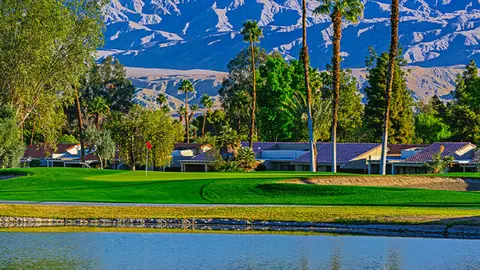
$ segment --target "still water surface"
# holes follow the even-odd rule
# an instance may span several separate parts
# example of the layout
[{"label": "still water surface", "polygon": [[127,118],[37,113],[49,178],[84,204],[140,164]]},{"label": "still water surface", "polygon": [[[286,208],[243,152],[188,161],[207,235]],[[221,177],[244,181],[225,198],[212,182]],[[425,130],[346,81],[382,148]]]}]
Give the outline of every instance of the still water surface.
[{"label": "still water surface", "polygon": [[480,269],[480,240],[472,240],[372,237],[363,236],[279,235],[212,234],[144,233],[100,233],[96,232],[78,233],[28,233],[9,232],[0,234],[0,269]]}]

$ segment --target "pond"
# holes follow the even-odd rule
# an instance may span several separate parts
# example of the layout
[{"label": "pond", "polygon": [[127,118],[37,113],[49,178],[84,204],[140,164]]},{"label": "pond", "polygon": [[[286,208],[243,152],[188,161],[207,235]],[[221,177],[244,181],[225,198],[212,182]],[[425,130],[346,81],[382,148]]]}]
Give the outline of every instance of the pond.
[{"label": "pond", "polygon": [[377,237],[357,236],[251,234],[209,234],[187,233],[137,233],[97,232],[49,233],[1,232],[0,237],[0,269],[7,269],[480,269],[480,240],[474,240]]}]

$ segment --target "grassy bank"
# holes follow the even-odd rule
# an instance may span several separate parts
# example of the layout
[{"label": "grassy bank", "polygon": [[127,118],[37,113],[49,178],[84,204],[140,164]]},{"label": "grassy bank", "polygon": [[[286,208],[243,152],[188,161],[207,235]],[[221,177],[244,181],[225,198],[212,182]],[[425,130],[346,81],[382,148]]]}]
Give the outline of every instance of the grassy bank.
[{"label": "grassy bank", "polygon": [[[281,180],[296,178],[319,177],[331,174],[321,174],[286,172],[228,173],[172,173],[150,172],[147,178],[142,171],[133,172],[101,170],[50,168],[37,168],[35,169],[7,170],[0,171],[3,174],[29,174],[26,176],[0,181],[0,200],[51,201],[108,202],[156,203],[203,204],[209,203],[264,204],[323,205],[396,206],[455,207],[480,208],[480,193],[474,192],[440,191],[417,189],[378,187],[302,185],[281,183]],[[480,174],[470,174],[462,176],[470,178],[480,177]],[[457,173],[454,177],[461,177]]]},{"label": "grassy bank", "polygon": [[88,219],[111,218],[219,218],[231,219],[254,220],[297,221],[349,223],[387,223],[420,224],[426,223],[435,224],[473,224],[480,225],[480,209],[439,208],[415,207],[376,207],[354,206],[307,206],[303,207],[295,206],[249,207],[248,206],[232,207],[125,207],[97,206],[93,207],[83,206],[59,206],[37,205],[12,205],[2,204],[0,208],[0,216],[22,217],[57,218],[73,219],[77,218]]}]

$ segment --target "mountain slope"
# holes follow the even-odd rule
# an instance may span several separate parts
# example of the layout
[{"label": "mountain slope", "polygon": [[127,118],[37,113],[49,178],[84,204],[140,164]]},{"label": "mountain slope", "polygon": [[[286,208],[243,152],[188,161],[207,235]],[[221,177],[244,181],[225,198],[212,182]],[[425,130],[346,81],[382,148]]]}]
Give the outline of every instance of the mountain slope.
[{"label": "mountain slope", "polygon": [[[225,71],[227,62],[239,51],[247,46],[239,34],[243,22],[248,19],[258,20],[264,31],[264,37],[260,45],[268,51],[279,51],[286,59],[297,58],[300,48],[301,28],[299,0],[276,1],[272,0],[112,0],[106,11],[106,42],[101,55],[115,54],[124,65],[135,67],[186,69],[208,69]],[[401,9],[400,40],[405,58],[410,64],[424,67],[445,66],[465,64],[471,59],[480,60],[480,0],[401,0]],[[345,24],[342,45],[345,67],[363,67],[370,45],[380,52],[388,50],[390,28],[389,23],[389,0],[365,0],[365,16],[357,25]],[[311,11],[318,6],[318,1],[308,1],[308,34],[313,66],[323,69],[331,57],[331,25],[328,16],[314,16]]]},{"label": "mountain slope", "polygon": [[[215,98],[216,102],[216,106],[219,106],[218,97],[218,91],[221,86],[221,82],[229,75],[227,73],[204,70],[191,70],[185,71],[162,69],[127,68],[127,74],[132,80],[137,87],[136,99],[138,103],[151,108],[159,108],[154,99],[161,93],[167,93],[169,104],[172,109],[178,108],[183,102],[184,95],[178,92],[178,85],[182,79],[189,79],[193,81],[198,95],[190,102],[198,104],[199,98],[202,94],[206,93]],[[450,94],[455,88],[455,77],[464,70],[464,66],[426,68],[415,66],[406,67],[407,72],[407,84],[413,95],[417,101],[427,102],[433,95],[437,95],[447,101],[452,98]],[[352,73],[357,79],[359,83],[359,89],[363,89],[366,83],[366,70],[363,68],[353,68]]]}]

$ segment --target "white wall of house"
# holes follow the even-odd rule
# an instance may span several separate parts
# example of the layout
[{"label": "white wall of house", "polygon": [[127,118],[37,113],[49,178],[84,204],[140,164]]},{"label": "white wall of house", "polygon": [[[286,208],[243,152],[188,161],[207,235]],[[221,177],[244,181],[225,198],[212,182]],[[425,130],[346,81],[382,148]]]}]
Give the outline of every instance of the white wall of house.
[{"label": "white wall of house", "polygon": [[266,160],[293,160],[307,153],[307,151],[297,150],[263,150],[261,154],[261,159]]},{"label": "white wall of house", "polygon": [[193,157],[195,155],[195,151],[191,149],[187,149],[185,150],[175,150],[172,152],[172,156],[175,157]]}]

